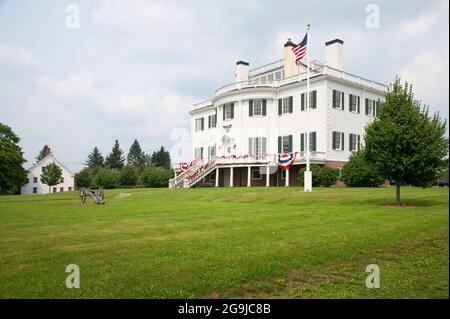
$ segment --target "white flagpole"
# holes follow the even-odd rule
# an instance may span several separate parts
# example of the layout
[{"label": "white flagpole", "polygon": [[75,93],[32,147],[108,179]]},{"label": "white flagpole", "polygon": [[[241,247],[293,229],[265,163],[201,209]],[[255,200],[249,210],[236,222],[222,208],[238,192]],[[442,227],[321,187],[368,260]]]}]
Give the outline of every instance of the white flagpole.
[{"label": "white flagpole", "polygon": [[307,126],[306,124],[307,132],[305,135],[306,139],[306,144],[305,142],[306,148],[305,152],[306,162],[306,170],[304,176],[304,192],[308,192],[312,191],[312,174],[310,170],[310,153],[309,136],[310,138],[309,125],[310,95],[310,37],[310,24],[307,24],[307,85],[306,102]]}]

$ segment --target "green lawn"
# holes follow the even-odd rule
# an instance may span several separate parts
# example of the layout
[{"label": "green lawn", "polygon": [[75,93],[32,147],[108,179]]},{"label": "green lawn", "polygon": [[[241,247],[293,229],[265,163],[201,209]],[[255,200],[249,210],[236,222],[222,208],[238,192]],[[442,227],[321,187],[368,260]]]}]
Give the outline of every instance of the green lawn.
[{"label": "green lawn", "polygon": [[[394,200],[393,188],[351,189],[346,188],[314,189],[314,193],[304,193],[298,188],[260,188],[176,189],[140,189],[107,191],[105,206],[96,206],[90,198],[84,206],[80,204],[76,192],[45,195],[0,197],[0,298],[117,298],[232,297],[257,298],[336,298],[448,298],[449,264],[448,238],[449,234],[448,189],[402,188],[402,200],[414,206],[396,207],[384,205]],[[81,289],[65,288],[65,266],[76,263],[81,269]],[[381,289],[365,288],[365,266],[376,263],[381,269]],[[120,192],[133,193],[128,198],[114,198]]]}]

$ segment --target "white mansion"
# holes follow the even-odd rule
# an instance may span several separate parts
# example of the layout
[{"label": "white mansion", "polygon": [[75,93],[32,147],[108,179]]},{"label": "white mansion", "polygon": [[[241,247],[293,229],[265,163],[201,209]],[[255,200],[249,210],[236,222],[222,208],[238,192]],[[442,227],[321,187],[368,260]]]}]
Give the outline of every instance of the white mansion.
[{"label": "white mansion", "polygon": [[[74,188],[74,174],[65,167],[54,157],[49,148],[46,149],[45,157],[36,163],[26,171],[28,171],[27,174],[28,183],[21,188],[21,194],[46,194],[50,192],[52,193],[68,191],[72,191]],[[62,176],[60,181],[58,185],[54,185],[49,191],[49,186],[41,182],[40,176],[42,173],[42,168],[52,163],[55,163],[61,168],[62,172]]]},{"label": "white mansion", "polygon": [[[236,63],[236,81],[216,90],[214,97],[210,100],[196,104],[190,112],[191,118],[191,129],[192,165],[170,181],[170,187],[217,186],[290,186],[298,184],[297,177],[300,169],[305,166],[306,138],[309,138],[310,162],[340,169],[347,162],[351,153],[359,149],[364,140],[364,127],[377,116],[379,101],[383,99],[386,89],[385,85],[343,71],[343,40],[336,39],[325,43],[326,62],[311,61],[310,70],[310,98],[309,109],[305,108],[307,64],[296,65],[294,55],[291,49],[294,44],[289,40],[284,46],[284,59],[255,69],[249,69],[249,63],[241,61]],[[278,154],[289,153],[295,154],[295,160],[290,168],[286,170],[277,169]]]}]

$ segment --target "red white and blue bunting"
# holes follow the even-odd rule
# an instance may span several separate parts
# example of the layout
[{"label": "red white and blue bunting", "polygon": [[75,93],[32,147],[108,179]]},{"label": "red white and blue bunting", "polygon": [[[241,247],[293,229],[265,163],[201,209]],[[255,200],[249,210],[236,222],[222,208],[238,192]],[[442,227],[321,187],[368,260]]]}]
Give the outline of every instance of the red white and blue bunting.
[{"label": "red white and blue bunting", "polygon": [[286,170],[290,168],[294,163],[296,158],[296,154],[298,153],[281,153],[283,154],[278,154],[277,159],[277,163],[279,167],[280,168]]}]

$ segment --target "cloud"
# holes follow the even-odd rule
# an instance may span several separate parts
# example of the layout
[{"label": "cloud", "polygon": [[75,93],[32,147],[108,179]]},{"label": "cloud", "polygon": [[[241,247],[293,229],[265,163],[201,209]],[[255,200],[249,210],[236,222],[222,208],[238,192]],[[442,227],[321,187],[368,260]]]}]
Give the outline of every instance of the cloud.
[{"label": "cloud", "polygon": [[402,24],[401,30],[401,34],[408,37],[415,37],[420,36],[427,33],[438,23],[439,19],[448,14],[449,6],[447,0],[443,0],[432,6],[429,10],[428,10],[417,17],[411,20],[407,21]]},{"label": "cloud", "polygon": [[37,68],[41,66],[41,65],[33,56],[30,51],[28,51],[17,45],[11,45],[5,44],[0,43],[0,66],[8,66],[30,68]]}]

